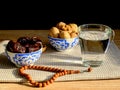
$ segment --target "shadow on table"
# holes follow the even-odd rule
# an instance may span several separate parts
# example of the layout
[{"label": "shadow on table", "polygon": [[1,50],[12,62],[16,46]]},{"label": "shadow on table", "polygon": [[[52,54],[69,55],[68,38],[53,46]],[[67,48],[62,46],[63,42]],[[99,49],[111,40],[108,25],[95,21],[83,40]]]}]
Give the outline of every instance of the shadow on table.
[{"label": "shadow on table", "polygon": [[12,62],[8,60],[7,55],[6,57],[5,53],[1,53],[3,54],[0,54],[0,68],[5,69],[15,68],[16,67]]}]

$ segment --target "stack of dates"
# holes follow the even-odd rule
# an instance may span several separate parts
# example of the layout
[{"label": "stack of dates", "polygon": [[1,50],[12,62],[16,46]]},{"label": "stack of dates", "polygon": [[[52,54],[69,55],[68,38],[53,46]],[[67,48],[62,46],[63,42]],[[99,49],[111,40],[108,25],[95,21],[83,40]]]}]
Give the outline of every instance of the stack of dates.
[{"label": "stack of dates", "polygon": [[16,53],[28,53],[36,51],[42,48],[42,42],[40,38],[38,37],[21,37],[19,38],[15,41],[11,40],[8,42],[7,47],[6,47],[8,51]]}]

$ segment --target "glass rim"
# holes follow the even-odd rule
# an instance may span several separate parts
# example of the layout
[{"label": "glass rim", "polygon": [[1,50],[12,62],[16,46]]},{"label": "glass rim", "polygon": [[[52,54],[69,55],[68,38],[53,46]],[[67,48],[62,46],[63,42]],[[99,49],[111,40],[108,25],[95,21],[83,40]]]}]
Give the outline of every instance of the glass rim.
[{"label": "glass rim", "polygon": [[93,26],[91,25],[96,26],[102,26],[107,28],[111,30],[113,29],[109,26],[104,24],[96,23],[88,23],[86,24],[82,24],[78,26],[80,29],[81,26],[85,27],[83,26],[91,26],[89,25]]}]

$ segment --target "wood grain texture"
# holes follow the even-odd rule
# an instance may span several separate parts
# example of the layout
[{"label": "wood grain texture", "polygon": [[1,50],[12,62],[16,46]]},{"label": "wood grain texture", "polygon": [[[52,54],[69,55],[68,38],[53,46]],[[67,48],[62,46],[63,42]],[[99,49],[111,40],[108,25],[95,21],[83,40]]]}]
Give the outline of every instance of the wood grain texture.
[{"label": "wood grain texture", "polygon": [[[47,86],[43,88],[32,87],[29,83],[0,83],[0,90],[16,90],[14,89],[19,90],[27,90],[27,89],[31,90],[35,89],[33,90],[120,90],[120,79],[116,79],[112,80],[101,80],[81,81],[64,82],[54,82],[54,83]],[[47,34],[48,36],[48,30],[0,30],[0,40],[3,41],[1,40],[11,39],[15,40],[17,38],[21,36],[40,36],[42,40],[44,43],[48,43]],[[115,36],[114,41],[119,48],[120,48],[120,30],[114,30],[115,32]]]}]

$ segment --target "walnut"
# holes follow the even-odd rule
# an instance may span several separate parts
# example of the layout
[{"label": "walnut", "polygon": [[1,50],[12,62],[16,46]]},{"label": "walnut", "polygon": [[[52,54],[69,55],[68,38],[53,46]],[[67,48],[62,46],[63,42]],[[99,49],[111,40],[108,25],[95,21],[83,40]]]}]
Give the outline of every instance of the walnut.
[{"label": "walnut", "polygon": [[74,32],[73,32],[71,33],[70,34],[71,38],[74,38],[78,36],[78,34]]},{"label": "walnut", "polygon": [[64,30],[66,23],[62,22],[60,22],[55,26],[59,29],[60,29]]},{"label": "walnut", "polygon": [[62,31],[60,34],[60,38],[62,38],[66,39],[70,38],[70,34],[66,31]]},{"label": "walnut", "polygon": [[69,25],[72,29],[72,32],[78,32],[78,28],[77,24],[71,23],[67,25]]},{"label": "walnut", "polygon": [[56,27],[52,27],[50,30],[49,34],[51,37],[58,38],[60,32],[58,28]]}]

